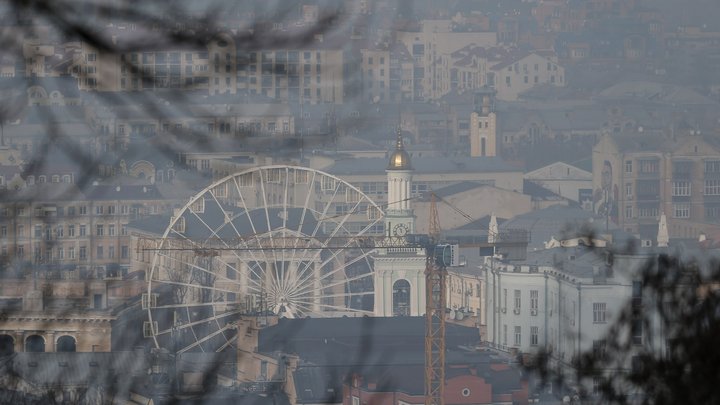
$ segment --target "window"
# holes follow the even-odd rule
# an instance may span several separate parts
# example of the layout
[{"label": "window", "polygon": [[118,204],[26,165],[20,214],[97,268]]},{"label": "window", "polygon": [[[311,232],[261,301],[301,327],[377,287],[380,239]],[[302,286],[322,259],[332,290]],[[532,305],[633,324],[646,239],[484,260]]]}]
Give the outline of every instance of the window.
[{"label": "window", "polygon": [[631,328],[632,344],[637,345],[642,345],[643,335],[643,319],[639,316],[635,316],[632,320],[631,324]]},{"label": "window", "polygon": [[5,237],[7,237],[7,226],[1,226],[0,229],[0,236]]},{"label": "window", "polygon": [[87,207],[85,206],[80,206],[78,212],[79,210],[79,215],[87,215]]},{"label": "window", "polygon": [[593,303],[593,322],[596,323],[605,323],[606,321],[606,303]]},{"label": "window", "polygon": [[632,183],[626,183],[625,186],[625,197],[627,198],[631,198],[633,194],[632,191]]},{"label": "window", "polygon": [[530,297],[531,309],[535,311],[537,311],[538,308],[539,294],[538,290],[531,290],[530,293]]},{"label": "window", "polygon": [[520,346],[521,344],[521,326],[515,326],[514,329],[514,345],[516,346]]},{"label": "window", "polygon": [[97,224],[96,227],[96,235],[99,236],[103,236],[104,234],[104,225],[102,224]]},{"label": "window", "polygon": [[235,270],[236,266],[236,263],[229,263],[226,267],[226,278],[230,280],[236,280],[237,276],[237,271]]},{"label": "window", "polygon": [[720,180],[705,180],[704,194],[707,195],[720,195]]},{"label": "window", "polygon": [[87,260],[87,249],[85,246],[81,246],[79,249],[79,259],[82,260]]},{"label": "window", "polygon": [[121,247],[121,259],[128,259],[129,257],[129,247],[126,245],[122,246]]},{"label": "window", "polygon": [[110,224],[109,226],[108,224],[108,236],[115,236],[115,226],[114,224]]},{"label": "window", "polygon": [[68,250],[68,255],[67,253],[68,259],[75,259],[75,248],[73,247],[69,247]]},{"label": "window", "polygon": [[705,161],[705,173],[720,173],[720,160],[707,160],[709,161]]},{"label": "window", "polygon": [[531,326],[530,330],[531,336],[531,345],[534,346],[538,345],[538,332],[539,328],[536,326]]},{"label": "window", "polygon": [[128,235],[127,226],[127,224],[121,224],[121,235],[124,236]]},{"label": "window", "polygon": [[17,230],[17,236],[22,238],[23,236],[24,238],[24,225],[18,225]]},{"label": "window", "polygon": [[628,219],[633,218],[633,209],[632,205],[628,205],[625,207],[624,216],[624,217]]},{"label": "window", "polygon": [[675,218],[689,218],[690,216],[690,205],[688,204],[673,204],[672,210],[674,219]]},{"label": "window", "polygon": [[42,225],[35,225],[34,228],[34,238],[38,239],[42,238]]},{"label": "window", "polygon": [[640,169],[640,173],[648,174],[652,174],[660,172],[659,171],[659,161],[655,159],[647,159],[645,160],[641,160],[639,161]]},{"label": "window", "polygon": [[97,246],[96,249],[96,258],[99,259],[103,259],[104,257],[104,251],[103,246]]},{"label": "window", "polygon": [[116,213],[116,206],[112,205],[111,205],[109,206],[108,207],[108,214],[113,215]]},{"label": "window", "polygon": [[601,388],[602,378],[598,376],[594,376],[596,377],[593,377],[593,395],[599,395],[601,391]]},{"label": "window", "polygon": [[507,343],[507,325],[505,325],[507,324],[503,325],[503,345],[505,345],[506,347]]},{"label": "window", "polygon": [[519,313],[521,306],[521,290],[516,290],[518,289],[514,290],[514,308],[516,313]]},{"label": "window", "polygon": [[87,229],[86,225],[80,225],[79,228],[79,236],[86,236],[86,229]]},{"label": "window", "polygon": [[115,257],[115,247],[113,246],[109,246],[108,249],[108,259],[114,259]]},{"label": "window", "polygon": [[638,206],[638,217],[645,218],[654,218],[658,217],[659,213],[659,209],[657,205],[652,205],[654,206]]},{"label": "window", "polygon": [[672,196],[691,196],[691,181],[672,181]]},{"label": "window", "polygon": [[606,342],[603,338],[599,340],[593,340],[592,352],[595,357],[599,359],[601,359],[605,357],[606,353]]}]

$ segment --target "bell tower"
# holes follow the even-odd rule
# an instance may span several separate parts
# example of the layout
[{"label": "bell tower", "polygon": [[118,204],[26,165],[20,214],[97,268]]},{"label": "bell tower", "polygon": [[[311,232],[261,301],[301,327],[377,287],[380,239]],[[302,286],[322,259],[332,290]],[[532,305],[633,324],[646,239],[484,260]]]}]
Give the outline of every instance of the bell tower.
[{"label": "bell tower", "polygon": [[404,148],[402,133],[398,130],[395,148],[391,155],[386,169],[388,186],[388,201],[385,217],[385,234],[392,247],[378,249],[374,257],[374,311],[376,316],[419,316],[425,313],[425,252],[421,249],[401,246],[405,236],[415,232],[415,218],[411,202],[413,168],[411,163],[409,154]]},{"label": "bell tower", "polygon": [[415,218],[410,199],[411,198],[413,169],[411,163],[409,153],[405,150],[402,135],[398,128],[395,149],[390,156],[389,163],[386,170],[388,186],[388,202],[386,211],[385,230],[387,236],[392,237],[402,237],[409,233],[414,233]]}]

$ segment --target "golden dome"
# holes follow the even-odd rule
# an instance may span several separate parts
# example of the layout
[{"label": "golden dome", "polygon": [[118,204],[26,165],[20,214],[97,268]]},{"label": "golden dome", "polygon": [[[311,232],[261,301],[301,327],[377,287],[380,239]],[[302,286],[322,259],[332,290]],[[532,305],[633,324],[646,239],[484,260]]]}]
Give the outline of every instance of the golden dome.
[{"label": "golden dome", "polygon": [[402,137],[399,129],[397,135],[396,148],[390,156],[388,170],[412,170],[410,159],[410,155],[404,149]]}]

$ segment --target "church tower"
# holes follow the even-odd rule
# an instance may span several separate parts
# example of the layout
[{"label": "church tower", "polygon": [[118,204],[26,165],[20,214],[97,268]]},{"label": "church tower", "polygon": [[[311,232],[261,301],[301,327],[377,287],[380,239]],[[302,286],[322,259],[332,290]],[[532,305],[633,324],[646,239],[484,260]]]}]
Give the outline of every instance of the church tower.
[{"label": "church tower", "polygon": [[404,148],[402,136],[400,130],[398,130],[395,149],[390,157],[388,166],[386,170],[388,185],[388,202],[386,210],[385,232],[388,237],[402,237],[406,234],[410,233],[414,233],[414,215],[411,205],[411,191],[413,170],[408,152]]},{"label": "church tower", "polygon": [[[374,258],[374,286],[375,290],[374,309],[376,316],[419,316],[425,313],[425,254],[423,249],[395,247],[393,248],[380,248]],[[401,243],[406,235],[415,233],[415,219],[411,199],[413,169],[409,155],[404,146],[401,132],[398,130],[395,150],[391,153],[388,165],[386,169],[388,185],[388,201],[385,218],[385,232],[388,239],[394,246]]]},{"label": "church tower", "polygon": [[496,156],[497,140],[497,118],[494,109],[494,101],[495,91],[488,88],[484,88],[475,93],[474,110],[471,114],[470,121],[470,137],[471,157],[492,156]]}]

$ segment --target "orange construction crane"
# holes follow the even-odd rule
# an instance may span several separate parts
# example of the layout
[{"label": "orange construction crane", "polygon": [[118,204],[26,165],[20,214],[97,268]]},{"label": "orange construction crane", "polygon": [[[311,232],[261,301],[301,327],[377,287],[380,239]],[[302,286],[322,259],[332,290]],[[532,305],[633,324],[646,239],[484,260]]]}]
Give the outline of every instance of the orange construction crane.
[{"label": "orange construction crane", "polygon": [[444,405],[445,363],[445,289],[446,268],[443,260],[437,260],[436,252],[441,232],[435,194],[431,192],[429,227],[430,244],[426,249],[427,254],[425,275],[426,279],[426,309],[425,348],[425,405]]}]

